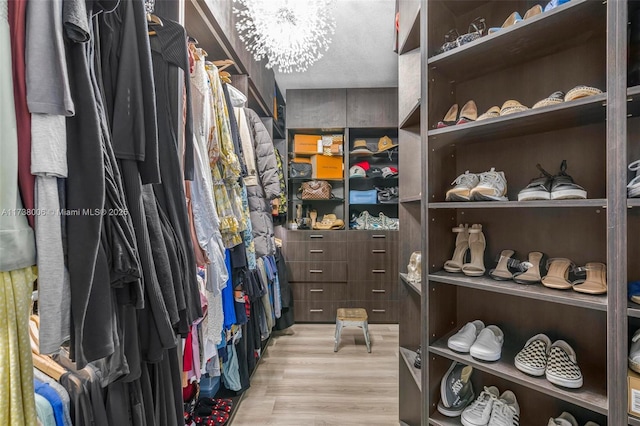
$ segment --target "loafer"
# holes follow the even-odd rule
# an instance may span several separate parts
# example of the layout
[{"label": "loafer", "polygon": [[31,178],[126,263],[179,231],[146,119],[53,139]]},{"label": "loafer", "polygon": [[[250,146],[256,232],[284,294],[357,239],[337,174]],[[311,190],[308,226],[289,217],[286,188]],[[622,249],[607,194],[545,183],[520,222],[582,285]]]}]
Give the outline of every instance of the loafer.
[{"label": "loafer", "polygon": [[562,91],[556,91],[547,97],[537,102],[532,108],[533,109],[541,108],[542,107],[556,105],[565,102],[565,98],[566,94]]},{"label": "loafer", "polygon": [[468,323],[464,326],[455,334],[448,339],[447,345],[451,350],[462,353],[468,353],[471,347],[476,340],[479,334],[485,327],[484,323],[480,320],[476,320]]},{"label": "loafer", "polygon": [[527,341],[524,347],[516,356],[514,362],[517,369],[527,374],[534,376],[542,376],[545,374],[549,350],[551,346],[551,340],[544,334],[538,334]]},{"label": "loafer", "polygon": [[503,105],[500,111],[500,115],[503,116],[509,115],[515,113],[522,112],[528,110],[529,108],[523,105],[519,102],[515,100],[507,100]]},{"label": "loafer", "polygon": [[582,387],[583,383],[583,377],[580,369],[577,363],[576,355],[573,349],[566,341],[558,340],[551,345],[545,374],[548,381],[558,386],[574,389]]},{"label": "loafer", "polygon": [[603,93],[600,89],[593,87],[583,85],[579,85],[568,91],[565,96],[565,102],[568,102],[574,100]]},{"label": "loafer", "polygon": [[501,329],[494,325],[490,325],[483,329],[478,336],[476,340],[470,348],[469,352],[471,356],[477,359],[485,361],[496,361],[500,359],[501,355],[501,351],[504,341],[504,335]]},{"label": "loafer", "polygon": [[492,118],[496,118],[500,116],[500,107],[498,106],[492,106],[491,108],[484,113],[478,117],[476,121],[480,121]]}]

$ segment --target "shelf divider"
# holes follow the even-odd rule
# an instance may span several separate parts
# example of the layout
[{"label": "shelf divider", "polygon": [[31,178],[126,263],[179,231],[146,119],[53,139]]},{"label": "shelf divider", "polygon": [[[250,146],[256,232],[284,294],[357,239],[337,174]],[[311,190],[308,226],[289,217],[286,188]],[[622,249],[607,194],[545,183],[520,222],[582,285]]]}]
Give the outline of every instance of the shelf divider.
[{"label": "shelf divider", "polygon": [[401,280],[406,284],[408,288],[412,290],[418,294],[421,295],[421,287],[420,283],[415,283],[409,280],[408,278],[408,274],[404,273],[400,273]]},{"label": "shelf divider", "polygon": [[436,202],[428,204],[429,209],[474,209],[497,208],[582,208],[586,207],[591,208],[606,208],[607,203],[607,199],[586,199],[582,200],[546,200],[524,201],[480,201],[458,202]]},{"label": "shelf divider", "polygon": [[417,353],[401,346],[399,349],[400,354],[402,357],[414,380],[416,385],[420,391],[422,391],[421,382],[421,370],[415,367],[414,363]]}]

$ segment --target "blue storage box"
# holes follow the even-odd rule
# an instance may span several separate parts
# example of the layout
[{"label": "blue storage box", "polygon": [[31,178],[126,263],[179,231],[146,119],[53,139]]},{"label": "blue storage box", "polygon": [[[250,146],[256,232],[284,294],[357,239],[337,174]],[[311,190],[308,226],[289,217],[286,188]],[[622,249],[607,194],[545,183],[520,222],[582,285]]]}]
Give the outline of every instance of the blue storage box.
[{"label": "blue storage box", "polygon": [[220,386],[220,376],[214,377],[210,377],[207,375],[202,375],[200,382],[200,397],[214,398]]},{"label": "blue storage box", "polygon": [[357,190],[349,190],[349,204],[377,204],[377,191],[374,189],[370,190],[361,191]]}]

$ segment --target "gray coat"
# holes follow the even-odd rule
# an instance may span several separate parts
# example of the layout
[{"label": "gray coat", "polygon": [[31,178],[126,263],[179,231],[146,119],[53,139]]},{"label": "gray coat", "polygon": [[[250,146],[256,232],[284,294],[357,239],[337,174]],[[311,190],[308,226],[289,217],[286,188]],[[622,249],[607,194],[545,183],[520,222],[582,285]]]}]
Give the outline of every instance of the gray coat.
[{"label": "gray coat", "polygon": [[[257,114],[252,109],[245,108],[245,113],[252,140],[256,162],[258,185],[247,186],[248,201],[257,257],[269,255],[275,255],[276,251],[270,201],[280,196],[280,186],[277,163],[271,137]],[[244,157],[252,154],[244,152]]]}]

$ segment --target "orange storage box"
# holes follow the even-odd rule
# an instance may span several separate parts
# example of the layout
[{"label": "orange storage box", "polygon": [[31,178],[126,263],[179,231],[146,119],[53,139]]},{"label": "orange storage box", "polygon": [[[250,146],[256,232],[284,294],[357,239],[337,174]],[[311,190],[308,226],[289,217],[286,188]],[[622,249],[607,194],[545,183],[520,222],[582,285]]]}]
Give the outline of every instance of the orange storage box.
[{"label": "orange storage box", "polygon": [[343,156],[314,155],[311,157],[312,171],[312,177],[315,179],[343,179]]},{"label": "orange storage box", "polygon": [[294,137],[294,153],[299,154],[314,154],[318,153],[318,141],[322,139],[322,136],[318,135],[314,135],[296,134]]}]

